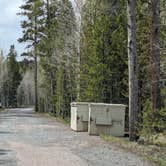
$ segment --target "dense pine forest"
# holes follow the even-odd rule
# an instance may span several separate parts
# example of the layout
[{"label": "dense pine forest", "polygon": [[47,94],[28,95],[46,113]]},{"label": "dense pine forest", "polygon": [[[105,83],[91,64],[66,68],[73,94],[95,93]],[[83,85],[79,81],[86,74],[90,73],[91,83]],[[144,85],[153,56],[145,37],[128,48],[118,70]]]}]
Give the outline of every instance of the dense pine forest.
[{"label": "dense pine forest", "polygon": [[5,56],[1,51],[0,60],[0,100],[3,107],[24,107],[35,106],[35,112],[46,112],[58,117],[66,118],[70,118],[70,103],[75,101],[124,104],[128,106],[126,112],[126,130],[130,130],[130,140],[137,140],[140,135],[148,138],[152,135],[158,135],[165,132],[166,126],[166,44],[166,4],[165,0],[118,0],[90,0],[82,1],[77,0],[73,1],[67,0],[25,0],[23,5],[20,8],[20,12],[16,14],[23,19],[20,24],[22,28],[22,35],[17,41],[21,43],[26,43],[26,47],[22,55],[24,58],[21,62],[17,57],[17,49],[13,44],[9,49],[9,53]]}]

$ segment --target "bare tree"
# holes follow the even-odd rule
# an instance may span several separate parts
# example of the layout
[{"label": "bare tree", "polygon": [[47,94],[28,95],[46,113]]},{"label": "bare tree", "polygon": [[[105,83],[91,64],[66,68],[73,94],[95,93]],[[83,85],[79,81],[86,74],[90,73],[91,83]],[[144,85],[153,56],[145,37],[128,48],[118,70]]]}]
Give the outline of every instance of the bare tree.
[{"label": "bare tree", "polygon": [[75,11],[77,26],[76,24],[77,28],[76,35],[77,41],[76,39],[77,47],[77,74],[78,72],[77,77],[77,100],[81,99],[80,98],[80,43],[81,27],[82,18],[81,11],[82,13],[82,8],[85,2],[85,0],[74,0],[74,11]]},{"label": "bare tree", "polygon": [[128,25],[128,58],[129,76],[129,108],[130,118],[129,123],[130,137],[130,141],[135,141],[137,138],[136,125],[138,113],[138,80],[137,75],[138,71],[137,62],[136,41],[136,16],[135,11],[136,1],[134,0],[127,0],[127,7]]},{"label": "bare tree", "polygon": [[35,101],[35,97],[34,90],[35,92],[34,77],[34,72],[31,70],[27,70],[17,90],[17,96],[18,106],[30,106],[34,105]]}]

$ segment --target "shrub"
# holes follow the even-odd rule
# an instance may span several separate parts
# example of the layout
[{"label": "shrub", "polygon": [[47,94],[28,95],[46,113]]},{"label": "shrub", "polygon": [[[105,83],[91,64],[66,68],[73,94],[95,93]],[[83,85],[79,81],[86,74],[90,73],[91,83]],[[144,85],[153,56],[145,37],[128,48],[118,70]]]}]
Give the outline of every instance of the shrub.
[{"label": "shrub", "polygon": [[151,105],[152,104],[148,101],[145,105],[143,112],[143,122],[141,126],[141,128],[140,135],[146,139],[146,141],[151,142],[153,142],[161,133],[165,134],[166,126],[166,106],[158,110],[153,111]]}]

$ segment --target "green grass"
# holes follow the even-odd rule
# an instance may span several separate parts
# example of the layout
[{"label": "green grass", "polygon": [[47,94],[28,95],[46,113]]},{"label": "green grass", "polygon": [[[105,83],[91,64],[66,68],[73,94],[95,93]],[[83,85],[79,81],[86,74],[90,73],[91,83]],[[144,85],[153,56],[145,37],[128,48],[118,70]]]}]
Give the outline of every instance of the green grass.
[{"label": "green grass", "polygon": [[0,112],[3,111],[5,110],[2,108],[0,108]]},{"label": "green grass", "polygon": [[159,166],[166,166],[166,146],[162,146],[164,145],[163,143],[161,147],[160,145],[157,145],[139,144],[135,142],[130,142],[128,138],[122,138],[110,136],[102,135],[101,137],[106,141],[116,146],[117,147],[121,148],[125,150],[136,154],[144,158],[149,160],[150,162],[154,163]]}]

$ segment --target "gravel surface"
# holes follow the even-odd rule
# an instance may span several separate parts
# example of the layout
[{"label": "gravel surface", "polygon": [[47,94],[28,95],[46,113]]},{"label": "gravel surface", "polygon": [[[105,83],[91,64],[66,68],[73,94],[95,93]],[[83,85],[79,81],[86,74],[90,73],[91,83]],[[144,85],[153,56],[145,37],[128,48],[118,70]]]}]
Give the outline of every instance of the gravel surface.
[{"label": "gravel surface", "polygon": [[98,137],[94,136],[88,136],[88,134],[82,132],[78,133],[71,131],[69,127],[65,125],[55,121],[55,119],[36,114],[30,109],[11,109],[0,113],[0,165],[5,166],[150,166],[150,164],[135,155],[116,148],[111,145],[106,143]]}]

